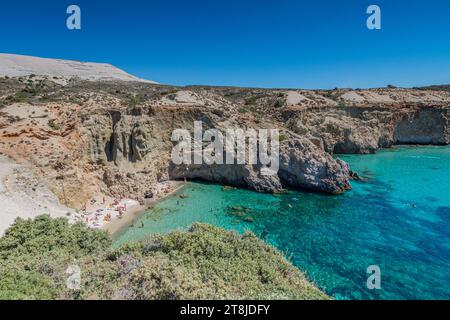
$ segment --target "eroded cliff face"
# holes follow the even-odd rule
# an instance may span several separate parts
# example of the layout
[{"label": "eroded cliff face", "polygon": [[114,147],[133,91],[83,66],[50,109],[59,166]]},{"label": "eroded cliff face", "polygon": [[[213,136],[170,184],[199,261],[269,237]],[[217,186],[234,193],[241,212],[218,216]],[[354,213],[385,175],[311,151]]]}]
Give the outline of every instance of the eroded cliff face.
[{"label": "eroded cliff face", "polygon": [[[176,142],[171,141],[172,130],[185,129],[193,132],[194,121],[202,121],[205,130],[212,127],[224,131],[229,127],[238,128],[242,119],[238,117],[227,116],[219,109],[208,109],[196,107],[189,108],[176,106],[166,107],[141,108],[126,110],[107,110],[97,114],[91,114],[82,125],[84,140],[87,141],[86,153],[90,155],[92,162],[98,165],[100,171],[104,171],[103,181],[110,192],[131,195],[141,201],[147,193],[155,193],[153,189],[157,181],[168,179],[197,179],[253,189],[262,192],[280,192],[286,186],[303,188],[330,193],[340,193],[350,188],[348,181],[348,168],[345,164],[334,159],[307,139],[299,136],[282,143],[280,150],[280,174],[268,175],[261,174],[261,165],[231,165],[221,164],[175,165],[170,159],[172,148]],[[253,129],[259,129],[255,123]]]},{"label": "eroded cliff face", "polygon": [[80,123],[80,128],[85,142],[84,153],[90,156],[91,163],[95,164],[97,172],[103,172],[101,181],[104,185],[103,191],[119,195],[125,195],[142,201],[147,193],[155,193],[156,182],[169,179],[170,154],[173,144],[171,140],[172,130],[179,128],[191,128],[195,120],[202,119],[206,125],[211,126],[220,119],[220,110],[209,111],[196,107],[189,108],[160,106],[147,106],[142,107],[107,109],[92,113],[86,116],[86,120]]},{"label": "eroded cliff face", "polygon": [[[446,92],[397,89],[382,89],[358,91],[344,90],[319,91],[192,87],[185,88],[116,82],[89,83],[77,82],[64,86],[51,83],[39,83],[39,94],[30,96],[24,101],[17,102],[14,97],[17,92],[29,92],[28,82],[10,79],[0,81],[0,152],[19,162],[33,166],[63,203],[78,209],[95,194],[123,195],[142,201],[148,194],[153,193],[157,182],[169,179],[199,179],[253,189],[262,192],[278,192],[287,187],[301,188],[322,192],[337,194],[349,189],[349,169],[346,163],[330,155],[341,153],[372,153],[395,144],[449,144],[450,94]],[[172,147],[171,134],[174,129],[186,129],[192,132],[194,121],[202,121],[204,130],[216,128],[222,131],[228,128],[279,129],[283,137],[280,147],[280,166],[276,175],[262,175],[260,165],[174,165],[170,159]]]},{"label": "eroded cliff face", "polygon": [[445,145],[450,143],[449,134],[449,124],[450,110],[442,108],[422,107],[407,107],[403,108],[381,107],[333,107],[329,108],[310,108],[303,110],[285,110],[283,114],[287,127],[298,134],[309,135],[318,141],[328,153],[337,154],[373,153],[380,148],[387,148],[397,144],[418,144]]},{"label": "eroded cliff face", "polygon": [[395,123],[392,140],[396,144],[421,144],[442,145],[446,145],[450,143],[450,110],[446,109],[435,109],[424,108],[410,112],[406,112],[401,115],[401,120]]}]

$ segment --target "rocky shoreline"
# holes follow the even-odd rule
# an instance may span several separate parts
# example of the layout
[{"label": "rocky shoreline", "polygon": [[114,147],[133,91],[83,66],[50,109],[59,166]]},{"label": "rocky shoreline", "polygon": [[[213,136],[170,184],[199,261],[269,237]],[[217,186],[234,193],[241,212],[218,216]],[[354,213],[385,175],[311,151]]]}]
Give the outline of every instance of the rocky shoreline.
[{"label": "rocky shoreline", "polygon": [[[350,169],[346,163],[331,156],[340,153],[369,153],[398,144],[422,144],[445,145],[450,143],[450,93],[442,90],[415,89],[327,90],[281,90],[214,87],[176,87],[134,82],[108,81],[91,82],[79,80],[68,81],[65,85],[41,79],[37,82],[27,77],[0,79],[0,152],[13,160],[30,165],[56,196],[69,207],[79,210],[95,195],[100,194],[113,197],[121,196],[137,200],[142,204],[156,193],[158,183],[171,180],[198,179],[252,189],[261,192],[279,192],[286,188],[299,188],[333,194],[338,194],[350,189]],[[280,169],[277,175],[263,177],[257,165],[175,165],[169,160],[172,146],[171,133],[175,129],[193,130],[193,121],[202,121],[206,129],[246,128],[263,129],[276,128],[280,130]],[[33,88],[33,94],[27,94]]]}]

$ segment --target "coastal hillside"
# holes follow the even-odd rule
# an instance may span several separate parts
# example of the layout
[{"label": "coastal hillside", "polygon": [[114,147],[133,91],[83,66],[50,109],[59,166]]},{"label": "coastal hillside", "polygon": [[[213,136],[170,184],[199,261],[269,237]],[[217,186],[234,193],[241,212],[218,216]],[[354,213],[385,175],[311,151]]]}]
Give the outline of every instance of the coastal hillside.
[{"label": "coastal hillside", "polygon": [[[117,248],[112,248],[110,239],[106,232],[93,230],[80,223],[71,226],[64,218],[53,219],[48,216],[40,216],[33,220],[17,220],[0,240],[0,299],[131,299],[135,300],[160,299],[166,300],[181,299],[329,299],[329,297],[308,281],[300,271],[289,263],[278,250],[264,243],[251,233],[240,235],[203,224],[195,224],[187,232],[175,232],[140,242],[131,243]],[[80,270],[80,277],[76,279],[76,270]],[[75,277],[70,277],[72,271]]]},{"label": "coastal hillside", "polygon": [[[108,76],[91,77],[96,68],[54,61],[42,68],[52,73],[28,74],[40,70],[40,61],[30,60],[31,66],[23,75],[24,59],[20,68],[3,59],[0,63],[0,196],[2,207],[0,214],[0,290],[0,298],[39,299],[69,298],[74,299],[228,299],[328,299],[277,251],[250,234],[238,235],[207,225],[195,224],[189,232],[176,232],[146,241],[113,248],[107,231],[92,230],[103,228],[113,233],[126,223],[132,223],[135,212],[151,206],[154,201],[170,194],[186,180],[197,179],[222,184],[225,191],[232,186],[268,193],[280,193],[287,189],[301,189],[333,195],[345,193],[352,188],[352,180],[360,178],[347,163],[339,158],[339,154],[368,154],[400,144],[450,145],[450,92],[441,87],[407,89],[397,88],[313,90],[193,86],[181,87],[156,84],[128,77],[106,68]],[[175,165],[171,162],[172,132],[176,129],[186,129],[192,133],[195,121],[202,121],[203,130],[214,128],[224,131],[228,128],[280,130],[280,167],[275,175],[261,175],[261,166],[244,164],[228,165],[212,164]],[[63,282],[67,280],[66,269],[73,262],[83,270],[82,291],[68,290]],[[181,193],[180,199],[189,197]]]},{"label": "coastal hillside", "polygon": [[[89,220],[89,206],[95,199],[124,197],[143,204],[150,198],[165,194],[164,185],[171,180],[198,179],[265,192],[280,192],[286,188],[297,188],[332,194],[340,194],[351,188],[351,168],[333,154],[369,153],[398,144],[417,144],[446,145],[450,143],[450,92],[425,88],[419,89],[383,88],[366,90],[350,89],[318,90],[269,89],[201,86],[179,87],[131,81],[86,81],[78,78],[62,83],[50,77],[37,78],[31,75],[22,77],[0,77],[0,153],[11,163],[17,163],[36,178],[33,184],[13,184],[24,174],[17,170],[3,175],[3,181],[25,197],[42,198],[42,189],[47,189],[61,202],[56,216],[65,213],[72,221]],[[275,128],[280,130],[280,168],[277,175],[265,176],[260,174],[258,166],[242,165],[173,165],[170,160],[172,131],[176,129],[193,130],[194,121],[203,121],[203,130],[214,128],[221,130],[228,128]],[[23,208],[22,212],[41,212],[50,206],[38,201],[41,206]],[[1,224],[0,232],[4,231],[13,220],[9,219],[7,223]]]}]

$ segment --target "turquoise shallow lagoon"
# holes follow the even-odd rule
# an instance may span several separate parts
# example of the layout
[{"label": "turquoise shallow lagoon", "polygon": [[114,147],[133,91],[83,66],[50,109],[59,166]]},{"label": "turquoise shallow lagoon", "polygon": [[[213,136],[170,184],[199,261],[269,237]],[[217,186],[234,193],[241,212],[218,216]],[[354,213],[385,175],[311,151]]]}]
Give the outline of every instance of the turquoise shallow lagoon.
[{"label": "turquoise shallow lagoon", "polygon": [[[116,237],[116,244],[143,238],[156,233],[163,233],[178,229],[184,229],[197,220],[240,232],[250,230],[281,250],[313,281],[327,293],[337,299],[450,299],[450,147],[401,147],[390,150],[382,151],[375,155],[357,155],[341,156],[354,170],[368,180],[363,182],[352,182],[353,190],[341,196],[330,196],[313,193],[292,191],[281,195],[271,195],[236,189],[226,191],[219,185],[199,183],[190,183],[175,195],[155,205],[155,208],[145,213]],[[366,269],[370,265],[378,265],[381,269],[381,290],[369,290],[366,285],[367,277]],[[179,198],[183,192],[188,198]]]}]

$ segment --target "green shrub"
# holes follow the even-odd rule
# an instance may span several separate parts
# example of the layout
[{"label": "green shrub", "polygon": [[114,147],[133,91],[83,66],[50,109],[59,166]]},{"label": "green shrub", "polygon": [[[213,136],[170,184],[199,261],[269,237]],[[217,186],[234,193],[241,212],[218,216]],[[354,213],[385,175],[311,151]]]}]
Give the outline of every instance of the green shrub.
[{"label": "green shrub", "polygon": [[54,130],[58,130],[60,129],[60,125],[57,123],[56,123],[54,119],[50,119],[48,122],[48,126],[52,129]]},{"label": "green shrub", "polygon": [[[239,234],[204,224],[194,224],[188,232],[177,231],[164,235],[155,236],[145,241],[128,243],[117,248],[111,247],[111,240],[106,232],[90,229],[80,222],[71,226],[65,218],[52,219],[47,214],[31,220],[17,219],[0,240],[0,299],[222,299],[328,299],[326,295],[308,281],[300,271],[289,263],[279,251],[263,242],[251,233]],[[81,271],[81,290],[72,290],[66,287],[67,276],[66,271],[69,265],[78,265]]]},{"label": "green shrub", "polygon": [[348,105],[344,102],[346,101],[340,100],[339,99],[338,106],[338,107],[342,108],[346,108],[347,106]]},{"label": "green shrub", "polygon": [[32,220],[16,219],[15,223],[8,229],[0,240],[0,259],[5,259],[13,255],[36,254],[45,254],[55,249],[62,250],[77,257],[97,253],[108,248],[111,242],[107,233],[90,229],[81,222],[71,225],[68,222],[66,218],[52,218],[48,215],[41,215]]}]

